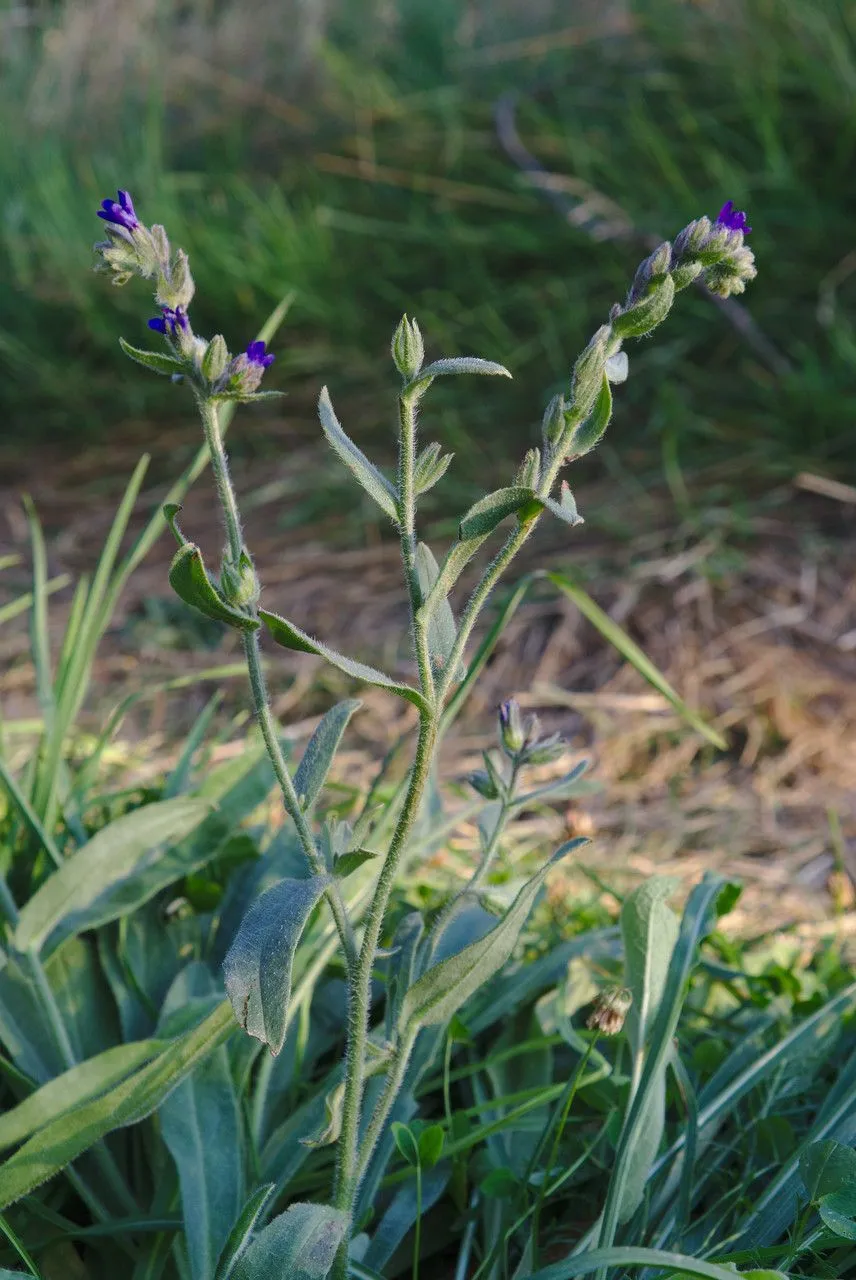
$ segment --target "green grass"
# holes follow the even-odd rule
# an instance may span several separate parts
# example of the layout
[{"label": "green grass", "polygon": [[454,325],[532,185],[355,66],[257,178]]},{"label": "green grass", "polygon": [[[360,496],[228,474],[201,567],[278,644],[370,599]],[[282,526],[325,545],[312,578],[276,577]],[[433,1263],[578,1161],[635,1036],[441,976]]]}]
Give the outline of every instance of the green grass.
[{"label": "green grass", "polygon": [[[854,190],[856,52],[851,16],[833,0],[752,0],[742,5],[678,6],[670,0],[637,0],[634,11],[643,35],[533,56],[485,57],[492,46],[569,22],[559,4],[542,19],[497,15],[469,47],[457,28],[458,6],[399,0],[397,26],[381,22],[368,0],[334,9],[308,72],[292,83],[246,55],[219,59],[231,75],[170,76],[166,59],[176,35],[166,15],[140,33],[130,73],[94,87],[92,66],[72,82],[66,110],[44,86],[50,72],[38,24],[15,42],[0,69],[0,94],[7,141],[0,158],[0,272],[12,285],[0,295],[3,431],[6,443],[41,436],[108,438],[120,420],[162,410],[166,388],[128,377],[116,341],[116,310],[130,342],[144,336],[148,302],[133,285],[117,299],[90,269],[97,200],[120,184],[131,188],[146,219],[162,221],[190,253],[200,284],[199,330],[222,328],[236,346],[288,289],[297,294],[275,372],[278,384],[295,392],[288,412],[306,422],[319,382],[327,381],[363,439],[384,429],[361,411],[365,394],[378,388],[378,360],[402,311],[417,315],[433,355],[472,352],[508,364],[515,385],[437,393],[431,419],[471,475],[533,432],[547,394],[562,385],[575,354],[621,289],[644,250],[629,242],[593,243],[526,187],[493,138],[492,103],[510,87],[523,90],[518,119],[523,137],[547,166],[591,183],[626,209],[640,229],[668,234],[730,196],[750,211],[760,272],[748,304],[762,329],[792,363],[790,376],[774,376],[703,297],[691,299],[654,348],[634,353],[612,440],[623,453],[642,444],[649,466],[664,452],[689,470],[713,458],[779,475],[806,463],[846,468],[854,399],[853,277],[846,259]],[[296,105],[307,125],[283,121],[277,101]],[[375,158],[381,177],[358,176],[359,156]],[[332,171],[330,155],[345,158],[353,174]],[[141,78],[141,59],[161,73]],[[260,6],[258,22],[270,22],[272,9]]]}]

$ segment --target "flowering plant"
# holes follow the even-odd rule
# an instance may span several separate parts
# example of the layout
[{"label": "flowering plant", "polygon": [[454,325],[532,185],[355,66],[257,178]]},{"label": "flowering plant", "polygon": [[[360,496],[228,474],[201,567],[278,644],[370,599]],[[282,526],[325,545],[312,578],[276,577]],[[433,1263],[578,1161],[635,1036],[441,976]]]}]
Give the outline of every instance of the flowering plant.
[{"label": "flowering plant", "polygon": [[[247,1254],[281,1264],[283,1276],[345,1277],[354,1265],[365,1187],[378,1185],[395,1141],[406,1158],[425,1165],[436,1141],[401,1137],[401,1103],[459,1009],[508,961],[549,869],[584,842],[571,839],[545,861],[498,919],[484,911],[480,899],[506,824],[530,797],[523,786],[529,767],[560,756],[564,746],[556,736],[543,738],[536,718],[524,723],[513,700],[499,708],[499,755],[485,754],[485,768],[469,778],[474,790],[491,804],[479,861],[468,884],[440,910],[428,928],[419,915],[406,916],[390,940],[388,910],[394,886],[407,862],[438,748],[457,698],[477,673],[466,666],[472,632],[493,590],[545,513],[573,528],[582,521],[562,471],[601,441],[613,413],[613,386],[627,378],[626,340],[647,336],[665,320],[679,291],[698,281],[722,297],[741,292],[756,273],[745,218],[729,200],[716,219],[696,219],[640,263],[623,304],[616,304],[575,362],[566,393],[553,398],[544,413],[539,446],[528,449],[509,485],[479,498],[459,519],[457,536],[440,562],[417,534],[419,497],[441,480],[452,459],[436,443],[417,449],[416,415],[436,378],[463,374],[510,377],[504,366],[475,357],[426,359],[417,321],[403,316],[392,339],[392,359],[398,374],[398,473],[393,480],[372,463],[341,427],[326,387],[318,402],[321,427],[334,452],[399,534],[416,676],[409,684],[332,649],[262,602],[261,582],[243,531],[223,443],[220,407],[229,402],[251,403],[276,394],[259,388],[274,357],[258,339],[233,356],[221,334],[208,339],[195,335],[189,315],[195,289],[185,252],[172,250],[164,228],[141,223],[129,194],[121,190],[116,201],[105,200],[97,215],[106,223],[107,239],[97,246],[102,265],[119,285],[136,275],[153,282],[159,315],[147,323],[164,340],[161,350],[142,350],[122,340],[122,348],[138,364],[190,387],[198,407],[227,534],[218,576],[211,575],[199,548],[179,528],[177,505],[164,508],[178,547],[169,573],[173,588],[187,604],[240,633],[256,718],[305,860],[302,874],[282,878],[252,903],[224,959],[225,984],[236,1018],[248,1034],[279,1055],[294,1017],[290,1001],[294,950],[318,905],[325,902],[337,936],[348,990],[347,1046],[340,1075],[327,1099],[327,1122],[321,1133],[301,1135],[304,1143],[336,1146],[335,1174],[328,1204],[296,1205],[254,1238]],[[357,702],[342,702],[325,715],[295,773],[287,764],[265,686],[260,650],[262,633],[284,647],[316,655],[357,681],[384,689],[415,706],[419,721],[411,766],[389,830],[367,813],[354,826],[318,824],[314,805]],[[509,529],[456,619],[449,596],[464,570],[496,531],[509,521]],[[600,1242],[605,1248],[641,1193],[620,1185],[605,1206]],[[660,1094],[665,1066],[645,1075],[643,1046],[632,1085],[638,1108]],[[593,1027],[608,1035],[621,1027],[631,994],[610,996]],[[375,1005],[378,966],[387,975],[382,1014]],[[553,790],[572,789],[581,770],[574,770]],[[245,1260],[234,1273],[260,1275]],[[715,895],[709,886],[702,895],[706,910]],[[348,897],[345,881],[360,888]]]}]

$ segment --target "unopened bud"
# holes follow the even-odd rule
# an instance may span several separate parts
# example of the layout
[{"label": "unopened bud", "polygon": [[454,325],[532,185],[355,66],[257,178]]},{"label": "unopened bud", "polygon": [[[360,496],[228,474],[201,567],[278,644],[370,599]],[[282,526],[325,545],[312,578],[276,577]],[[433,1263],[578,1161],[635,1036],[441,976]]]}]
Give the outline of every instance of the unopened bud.
[{"label": "unopened bud", "polygon": [[542,437],[546,445],[554,445],[558,443],[566,427],[564,396],[560,394],[552,398],[545,410],[542,420]]},{"label": "unopened bud", "polygon": [[652,285],[657,285],[663,281],[670,268],[672,257],[672,245],[668,242],[664,242],[647,258],[642,262],[638,268],[627,297],[627,307],[644,298]]},{"label": "unopened bud", "polygon": [[685,258],[693,258],[706,244],[711,233],[712,227],[711,221],[706,215],[685,226],[675,238],[673,246],[673,260],[678,263]]},{"label": "unopened bud", "polygon": [[594,335],[586,348],[581,354],[574,367],[571,390],[571,408],[574,416],[581,419],[587,417],[596,400],[601,388],[607,354],[607,347],[611,334],[610,325],[601,327]]},{"label": "unopened bud", "polygon": [[525,488],[535,489],[539,483],[541,464],[541,456],[539,448],[529,449],[526,454],[515,478],[514,485]]},{"label": "unopened bud", "polygon": [[613,1036],[622,1030],[627,1015],[632,1004],[632,995],[629,989],[621,987],[612,987],[604,990],[597,998],[586,1024],[588,1028],[606,1036]]},{"label": "unopened bud", "polygon": [[229,361],[229,354],[224,337],[218,334],[207,344],[201,363],[202,373],[207,380],[213,382],[220,378],[224,372]]},{"label": "unopened bud", "polygon": [[638,302],[622,310],[621,314],[615,318],[612,324],[613,332],[622,339],[630,337],[640,337],[649,333],[663,321],[671,308],[675,293],[675,285],[670,275],[666,275],[661,282],[652,286],[649,293]]},{"label": "unopened bud", "polygon": [[225,598],[229,603],[241,608],[256,603],[259,597],[260,587],[252,562],[246,552],[242,551],[238,565],[228,558],[224,558],[221,569],[221,589]]},{"label": "unopened bud", "polygon": [[695,281],[698,276],[703,269],[701,263],[697,261],[690,261],[683,265],[674,268],[671,274],[675,287],[676,292],[682,290]]},{"label": "unopened bud", "polygon": [[392,357],[397,370],[406,381],[410,381],[419,373],[424,361],[424,344],[418,324],[415,320],[411,321],[404,315],[396,330],[392,342]]},{"label": "unopened bud", "polygon": [[501,743],[508,754],[513,756],[520,752],[526,741],[526,733],[523,726],[519,705],[515,699],[508,699],[499,706],[499,726]]}]

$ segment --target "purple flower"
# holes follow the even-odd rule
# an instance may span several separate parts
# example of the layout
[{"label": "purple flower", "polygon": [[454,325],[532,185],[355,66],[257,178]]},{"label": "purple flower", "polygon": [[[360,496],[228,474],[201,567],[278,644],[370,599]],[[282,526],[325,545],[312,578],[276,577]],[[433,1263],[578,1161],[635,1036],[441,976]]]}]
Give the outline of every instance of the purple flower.
[{"label": "purple flower", "polygon": [[717,217],[716,224],[732,231],[739,231],[745,234],[751,233],[752,229],[747,222],[747,216],[745,212],[734,209],[734,201],[730,200],[724,204]]},{"label": "purple flower", "polygon": [[266,344],[262,341],[258,340],[250,343],[246,350],[246,358],[249,365],[254,365],[262,369],[269,367],[275,361],[275,356],[266,352]]},{"label": "purple flower", "polygon": [[175,337],[178,330],[187,331],[189,324],[188,316],[182,307],[172,308],[163,305],[161,317],[153,318],[148,321],[148,327],[153,330],[169,336]]},{"label": "purple flower", "polygon": [[131,197],[128,191],[118,190],[118,202],[108,199],[102,200],[102,208],[97,211],[97,216],[108,222],[119,226],[130,232],[138,228],[140,223],[136,215]]}]

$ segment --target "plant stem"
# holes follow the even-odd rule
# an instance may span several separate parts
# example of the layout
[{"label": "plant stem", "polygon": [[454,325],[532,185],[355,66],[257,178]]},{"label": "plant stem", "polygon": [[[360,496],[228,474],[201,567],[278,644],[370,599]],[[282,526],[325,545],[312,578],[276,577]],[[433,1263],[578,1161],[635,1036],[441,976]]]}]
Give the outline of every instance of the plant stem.
[{"label": "plant stem", "polygon": [[398,476],[398,488],[401,552],[410,599],[412,628],[422,692],[432,702],[434,697],[434,678],[425,628],[417,619],[422,603],[422,595],[416,567],[416,537],[415,526],[416,506],[414,480],[416,432],[416,405],[412,395],[402,394],[399,400],[400,432]]},{"label": "plant stem", "polygon": [[387,1071],[385,1087],[377,1103],[360,1145],[358,1160],[357,1177],[359,1183],[365,1174],[373,1152],[382,1134],[391,1109],[403,1082],[416,1038],[412,1036],[401,1042]]},{"label": "plant stem", "polygon": [[[334,1199],[337,1208],[351,1216],[359,1184],[360,1174],[358,1158],[360,1116],[365,1076],[365,1056],[369,1025],[371,977],[386,910],[398,867],[420,804],[430,770],[437,731],[436,715],[426,712],[421,716],[418,740],[406,798],[366,916],[364,936],[355,975],[351,986],[342,1129],[340,1140]],[[347,1239],[339,1250],[332,1274],[333,1280],[343,1280],[347,1273]]]},{"label": "plant stem", "polygon": [[[326,876],[327,870],[301,806],[279,742],[278,726],[272,713],[265,683],[257,632],[243,631],[242,638],[256,718],[281,791],[285,809],[294,822],[300,842],[313,874]],[[215,482],[225,521],[230,556],[234,564],[238,566],[244,548],[237,502],[221,437],[216,403],[201,397],[198,402]],[[356,945],[338,885],[333,881],[325,891],[342,944],[349,973],[356,964]]]}]

